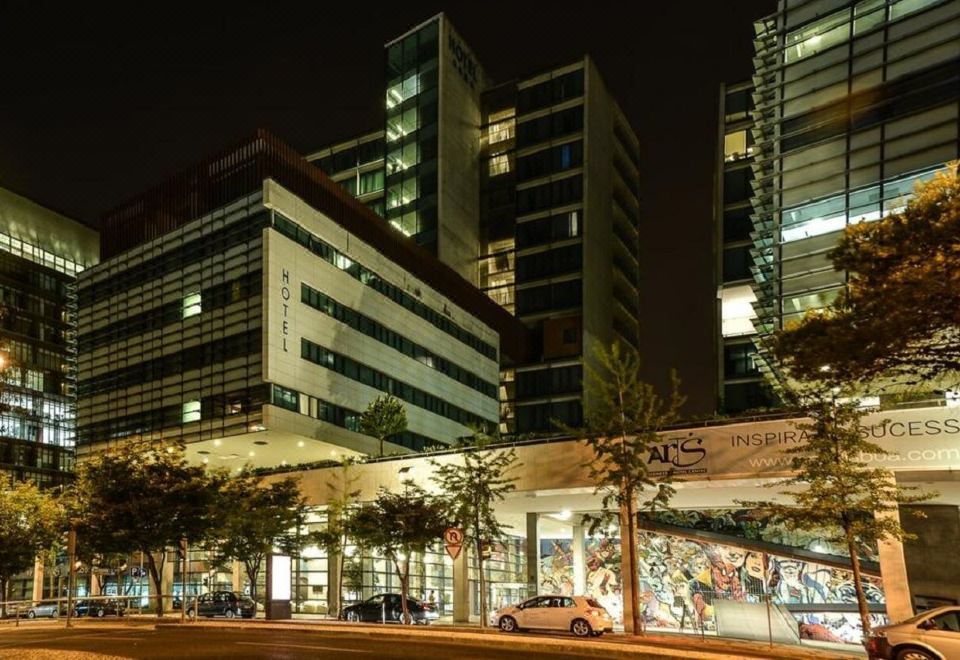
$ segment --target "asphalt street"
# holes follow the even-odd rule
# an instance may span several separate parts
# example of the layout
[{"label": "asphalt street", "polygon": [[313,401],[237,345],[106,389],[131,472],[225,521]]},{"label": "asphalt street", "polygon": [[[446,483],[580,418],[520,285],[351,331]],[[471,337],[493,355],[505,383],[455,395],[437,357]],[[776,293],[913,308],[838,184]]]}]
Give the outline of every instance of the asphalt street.
[{"label": "asphalt street", "polygon": [[[530,649],[518,638],[517,649],[491,647],[474,640],[458,640],[452,635],[407,638],[364,635],[347,631],[319,632],[296,630],[266,630],[207,628],[190,629],[141,626],[79,627],[68,630],[61,626],[24,626],[19,629],[0,631],[0,659],[35,660],[65,660],[103,658],[157,659],[192,658],[266,659],[345,658],[360,660],[367,658],[459,660],[488,660],[492,658],[547,658],[561,660],[599,657],[589,650],[590,640],[573,640],[585,644],[584,653],[547,649]],[[634,652],[629,657],[644,657]]]}]

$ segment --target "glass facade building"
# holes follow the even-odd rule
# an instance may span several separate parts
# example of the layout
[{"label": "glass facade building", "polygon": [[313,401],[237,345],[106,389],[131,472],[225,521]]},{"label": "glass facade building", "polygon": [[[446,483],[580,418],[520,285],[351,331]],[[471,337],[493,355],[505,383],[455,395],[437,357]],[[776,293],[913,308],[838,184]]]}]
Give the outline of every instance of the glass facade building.
[{"label": "glass facade building", "polygon": [[79,272],[95,264],[98,258],[97,236],[95,231],[10,191],[0,189],[0,326],[0,356],[3,376],[2,407],[0,414],[0,488],[18,480],[30,480],[45,488],[63,483],[73,467],[73,452],[76,436],[76,407],[77,321],[76,278]]},{"label": "glass facade building", "polygon": [[780,0],[777,13],[756,22],[753,126],[751,270],[760,353],[759,368],[776,379],[776,366],[763,354],[763,337],[801,318],[806,311],[828,305],[845,284],[845,273],[835,271],[826,256],[847,224],[876,220],[903,207],[915,186],[958,157],[958,102],[960,98],[960,3],[956,0]]},{"label": "glass facade building", "polygon": [[[637,347],[639,331],[639,148],[637,138],[589,57],[501,84],[491,84],[472,52],[441,13],[386,45],[385,129],[322,149],[306,157],[383,216],[392,227],[424,246],[521,321],[529,331],[531,351],[527,360],[503,366],[500,378],[501,432],[554,431],[553,419],[577,425],[582,420],[584,359],[590,360],[593,344],[616,341]],[[382,166],[384,173],[384,192],[363,188],[364,177]],[[383,152],[382,162],[356,158],[365,145],[368,152]]]}]

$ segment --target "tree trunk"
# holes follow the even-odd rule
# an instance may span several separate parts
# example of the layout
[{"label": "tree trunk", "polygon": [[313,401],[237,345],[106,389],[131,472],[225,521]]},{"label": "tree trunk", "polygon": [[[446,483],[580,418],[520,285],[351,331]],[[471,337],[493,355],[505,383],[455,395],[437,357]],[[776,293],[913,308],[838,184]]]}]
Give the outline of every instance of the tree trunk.
[{"label": "tree trunk", "polygon": [[0,619],[5,619],[7,615],[7,602],[9,594],[8,593],[8,579],[4,577],[5,578],[0,578]]},{"label": "tree trunk", "polygon": [[856,597],[863,630],[863,638],[865,639],[871,632],[870,616],[866,597],[863,589],[860,563],[855,540],[848,527],[844,530],[851,561]]},{"label": "tree trunk", "polygon": [[401,625],[405,625],[412,621],[409,612],[409,607],[407,598],[409,579],[409,565],[410,561],[408,556],[403,562],[403,569],[398,559],[394,559],[394,565],[400,578],[401,586]]},{"label": "tree trunk", "polygon": [[487,589],[484,569],[483,554],[483,542],[478,536],[477,541],[477,556],[479,583],[479,592],[480,626],[482,629],[487,627]]},{"label": "tree trunk", "polygon": [[625,503],[625,527],[627,539],[621,538],[621,545],[625,541],[627,546],[629,575],[627,577],[626,587],[629,592],[631,601],[631,626],[632,634],[639,635],[644,632],[644,621],[640,609],[639,579],[638,570],[636,517],[634,509],[634,494],[632,488],[626,487],[623,492],[623,499]]},{"label": "tree trunk", "polygon": [[[155,590],[157,597],[157,617],[162,617],[164,613],[163,608],[162,578],[157,566],[153,553],[146,551],[140,551],[146,555],[150,577],[154,584]],[[166,549],[161,552],[166,552]]]},{"label": "tree trunk", "polygon": [[343,601],[343,573],[345,565],[345,556],[346,538],[344,535],[337,558],[339,569],[337,575],[337,590],[338,596],[336,613],[338,617],[344,606]]},{"label": "tree trunk", "polygon": [[250,582],[250,597],[254,600],[256,600],[257,592],[257,578],[259,571],[259,566],[250,562],[244,562],[248,579]]}]

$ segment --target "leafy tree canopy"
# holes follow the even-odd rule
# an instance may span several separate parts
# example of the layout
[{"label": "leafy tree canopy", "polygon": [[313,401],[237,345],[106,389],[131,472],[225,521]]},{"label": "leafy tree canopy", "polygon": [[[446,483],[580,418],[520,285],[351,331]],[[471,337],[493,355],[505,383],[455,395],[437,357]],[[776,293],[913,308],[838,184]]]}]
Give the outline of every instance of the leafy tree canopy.
[{"label": "leafy tree canopy", "polygon": [[96,554],[143,552],[156,592],[160,594],[162,569],[167,548],[176,546],[180,538],[186,537],[191,544],[197,545],[208,539],[219,512],[217,508],[218,494],[227,476],[220,473],[208,473],[203,467],[188,463],[182,444],[138,442],[124,444],[95,455],[79,463],[74,488],[72,523],[78,532],[78,544]]},{"label": "leafy tree canopy", "polygon": [[33,483],[25,482],[0,490],[0,601],[5,601],[9,580],[15,575],[32,567],[37,555],[55,544],[64,528],[65,515],[61,503],[50,494],[40,490]]},{"label": "leafy tree canopy", "polygon": [[221,564],[234,558],[243,564],[251,585],[251,590],[255,595],[258,576],[266,556],[276,549],[283,554],[296,555],[307,540],[298,534],[297,530],[305,515],[306,503],[300,492],[298,480],[291,477],[265,484],[263,477],[245,472],[226,481],[221,490],[217,516],[218,523],[210,543],[215,562]]},{"label": "leafy tree canopy", "polygon": [[930,378],[955,382],[960,370],[960,180],[957,162],[918,188],[904,209],[875,222],[865,222],[848,226],[830,257],[836,269],[850,272],[848,286],[827,309],[808,313],[800,323],[777,334],[772,341],[773,353],[794,378],[803,381],[818,379],[840,383],[865,382],[880,377],[894,378],[900,383],[915,384]]},{"label": "leafy tree canopy", "polygon": [[362,413],[360,420],[360,433],[371,436],[379,440],[379,455],[384,456],[384,441],[397,434],[404,432],[407,428],[407,418],[403,403],[391,395],[383,395],[378,397],[368,405],[367,409]]}]

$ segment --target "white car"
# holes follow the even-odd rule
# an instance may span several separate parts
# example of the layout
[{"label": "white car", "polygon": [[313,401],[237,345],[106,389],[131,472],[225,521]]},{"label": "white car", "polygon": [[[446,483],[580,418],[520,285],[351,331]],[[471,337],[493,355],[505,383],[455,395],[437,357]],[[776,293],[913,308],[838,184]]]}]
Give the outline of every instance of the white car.
[{"label": "white car", "polygon": [[613,619],[605,609],[593,598],[582,596],[571,596],[548,595],[535,597],[517,605],[504,607],[493,613],[491,617],[491,624],[498,627],[505,632],[513,632],[531,629],[571,631],[577,637],[598,636],[613,629]]},{"label": "white car", "polygon": [[946,606],[929,610],[896,624],[876,628],[866,642],[867,651],[871,660],[879,659],[888,660],[960,660],[960,606]]}]

